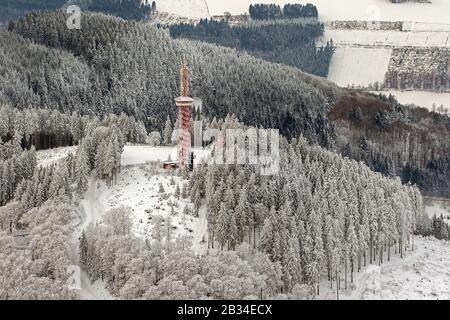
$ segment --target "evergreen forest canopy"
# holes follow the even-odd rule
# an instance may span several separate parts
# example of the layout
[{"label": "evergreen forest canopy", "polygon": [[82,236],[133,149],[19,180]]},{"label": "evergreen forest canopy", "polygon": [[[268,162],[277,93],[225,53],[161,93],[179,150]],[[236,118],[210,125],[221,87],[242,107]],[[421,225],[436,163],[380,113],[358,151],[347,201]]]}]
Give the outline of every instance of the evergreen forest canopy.
[{"label": "evergreen forest canopy", "polygon": [[124,113],[143,123],[148,131],[163,131],[168,116],[174,124],[177,115],[173,100],[178,94],[178,68],[183,54],[190,64],[192,94],[203,99],[203,115],[209,118],[223,119],[229,114],[235,114],[244,124],[279,129],[288,140],[303,134],[310,142],[319,144],[351,158],[366,163],[371,169],[390,176],[400,176],[403,182],[417,184],[425,194],[448,197],[450,171],[449,160],[450,123],[447,117],[434,114],[421,109],[412,109],[399,105],[393,98],[385,99],[350,90],[340,89],[324,80],[304,73],[295,68],[263,61],[237,50],[185,39],[171,39],[165,31],[142,23],[130,22],[101,14],[87,13],[83,16],[81,30],[67,30],[63,11],[29,15],[9,25],[9,31],[0,30],[0,44],[4,51],[0,59],[0,103],[21,109],[32,107],[52,109],[69,114],[76,110],[80,115],[96,115],[101,118],[111,113],[119,115]]},{"label": "evergreen forest canopy", "polygon": [[249,10],[249,14],[252,19],[259,20],[287,19],[304,18],[318,18],[318,11],[316,6],[312,4],[308,4],[304,5],[300,4],[286,4],[282,9],[279,5],[273,4],[256,4],[254,5],[250,5]]},{"label": "evergreen forest canopy", "polygon": [[293,22],[286,21],[281,23],[240,25],[232,27],[225,21],[219,21],[207,20],[201,20],[197,25],[189,24],[182,24],[172,25],[169,27],[171,36],[175,38],[185,38],[195,40],[199,40],[244,51],[256,57],[264,59],[271,62],[280,63],[296,67],[306,72],[320,76],[327,77],[329,66],[334,50],[332,43],[328,43],[325,46],[317,48],[316,43],[316,39],[323,35],[324,26],[316,22],[306,24],[292,21]]},{"label": "evergreen forest canopy", "polygon": [[0,25],[5,24],[30,12],[42,11],[59,9],[69,5],[78,5],[82,10],[86,10],[108,14],[131,20],[141,20],[147,18],[151,11],[151,6],[142,4],[142,0],[2,0],[0,4]]},{"label": "evergreen forest canopy", "polygon": [[[333,129],[326,119],[326,113],[335,94],[335,87],[318,78],[308,75],[294,68],[265,62],[235,50],[195,41],[173,40],[163,31],[146,24],[131,22],[100,14],[88,13],[83,15],[81,30],[67,30],[64,13],[56,11],[42,14],[31,14],[8,25],[10,32],[3,31],[1,38],[6,52],[0,63],[5,66],[5,72],[1,77],[0,101],[13,107],[22,108],[29,106],[52,108],[64,112],[78,111],[83,114],[105,115],[109,113],[119,114],[123,112],[144,122],[148,131],[155,130],[161,131],[168,115],[174,121],[176,113],[173,100],[178,94],[178,68],[183,54],[187,58],[191,69],[193,94],[203,99],[203,113],[208,117],[224,118],[229,114],[234,114],[242,121],[250,125],[280,129],[285,136],[292,137],[302,134],[312,142],[327,146],[332,144]],[[31,63],[26,61],[30,50],[42,55],[54,56],[55,63],[42,58]],[[36,45],[20,37],[27,38],[42,45]],[[24,61],[25,67],[17,61]]]}]

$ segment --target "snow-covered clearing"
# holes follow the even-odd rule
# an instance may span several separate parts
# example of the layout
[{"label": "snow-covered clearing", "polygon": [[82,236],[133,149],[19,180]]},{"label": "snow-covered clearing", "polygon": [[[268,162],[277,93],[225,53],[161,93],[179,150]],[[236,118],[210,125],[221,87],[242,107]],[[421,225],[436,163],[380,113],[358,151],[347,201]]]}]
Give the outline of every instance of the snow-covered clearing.
[{"label": "snow-covered clearing", "polygon": [[[121,162],[122,166],[126,166],[139,164],[143,164],[147,162],[154,161],[165,161],[169,160],[173,161],[177,159],[177,147],[153,147],[146,145],[126,145],[123,153]],[[195,158],[194,163],[197,164],[199,163],[209,155],[210,151],[204,149],[198,148],[191,149],[194,153]]]},{"label": "snow-covered clearing", "polygon": [[410,104],[414,104],[418,106],[423,107],[431,111],[432,111],[434,104],[438,109],[441,105],[445,108],[450,108],[450,93],[424,92],[426,91],[407,91],[387,90],[389,91],[373,92],[376,93],[381,93],[387,96],[391,94],[396,97],[399,102],[406,105]]},{"label": "snow-covered clearing", "polygon": [[77,147],[78,146],[73,146],[71,147],[63,147],[52,149],[44,150],[40,150],[36,152],[37,160],[39,165],[44,166],[49,166],[56,163],[65,158],[70,154],[72,154],[76,151]]},{"label": "snow-covered clearing", "polygon": [[[189,183],[177,175],[175,171],[162,169],[160,161],[168,160],[169,156],[172,160],[176,159],[177,147],[152,147],[144,145],[126,145],[122,157],[122,168],[114,185],[108,187],[105,182],[91,179],[89,189],[81,202],[81,206],[85,214],[83,228],[89,224],[98,222],[102,215],[110,209],[125,206],[130,208],[133,214],[133,231],[136,236],[151,239],[155,217],[161,216],[163,227],[170,216],[173,232],[172,238],[182,235],[187,235],[192,237],[194,249],[202,250],[203,244],[202,240],[206,235],[206,215],[204,208],[200,209],[198,218],[193,215],[194,208],[189,199],[175,198],[175,191],[177,184],[182,191],[183,184]],[[208,155],[209,151],[201,149],[194,149],[195,159],[197,164]],[[184,216],[183,211],[187,205],[191,210],[192,214]],[[160,183],[163,187],[165,192],[160,192]],[[170,184],[173,179],[174,184]]]},{"label": "snow-covered clearing", "polygon": [[[80,203],[77,213],[79,220],[73,238],[73,257],[74,263],[78,264],[78,240],[82,231],[91,223],[98,223],[103,214],[110,209],[125,206],[131,208],[133,223],[133,231],[136,236],[151,239],[151,234],[156,216],[161,216],[163,227],[161,234],[165,237],[164,226],[170,216],[173,233],[173,239],[180,235],[187,235],[191,237],[194,250],[199,253],[203,253],[206,249],[206,243],[202,241],[206,236],[206,211],[204,207],[200,208],[198,218],[193,215],[193,206],[188,199],[175,198],[175,189],[177,185],[182,189],[182,184],[189,182],[176,175],[174,171],[161,169],[161,161],[167,160],[170,154],[171,159],[176,159],[177,147],[153,147],[142,145],[126,145],[122,157],[122,169],[118,175],[116,184],[109,187],[104,181],[100,181],[94,178],[90,179],[88,189]],[[91,283],[88,276],[85,272],[81,272],[81,289],[79,294],[82,299],[112,299],[101,281]],[[197,162],[208,155],[209,151],[197,149],[195,153]],[[192,214],[184,216],[183,211],[186,205],[190,206]],[[159,187],[162,183],[165,192],[160,192]],[[170,183],[173,177],[174,185]]]},{"label": "snow-covered clearing", "polygon": [[[169,13],[180,16],[191,18],[209,18],[210,16],[207,0],[166,0],[162,1],[157,1],[157,11]],[[150,4],[153,2],[150,0],[145,0],[142,2]]]},{"label": "snow-covered clearing", "polygon": [[390,59],[392,50],[390,49],[378,48],[337,48],[332,58],[328,76],[328,80],[332,81],[341,86],[345,87],[353,85],[358,86],[367,86],[376,82],[383,83]]},{"label": "snow-covered clearing", "polygon": [[[163,171],[159,165],[154,173],[152,165],[139,165],[137,166],[123,168],[117,178],[117,182],[113,186],[109,187],[103,182],[97,182],[94,193],[96,198],[92,199],[88,194],[88,201],[83,205],[88,206],[94,206],[90,210],[93,214],[93,222],[99,218],[105,212],[113,208],[124,206],[130,208],[133,214],[133,231],[136,236],[151,239],[153,225],[156,216],[161,216],[163,224],[167,221],[168,217],[172,218],[173,234],[174,239],[179,235],[194,234],[194,225],[197,225],[197,219],[191,215],[184,216],[182,213],[185,206],[188,205],[192,207],[188,199],[182,199],[178,200],[174,196],[176,185],[181,189],[182,185],[188,183],[188,180],[183,180],[170,171]],[[164,188],[164,192],[160,193],[159,188],[161,183]],[[170,181],[173,178],[175,185],[170,185]],[[170,211],[173,206],[173,212]]]}]

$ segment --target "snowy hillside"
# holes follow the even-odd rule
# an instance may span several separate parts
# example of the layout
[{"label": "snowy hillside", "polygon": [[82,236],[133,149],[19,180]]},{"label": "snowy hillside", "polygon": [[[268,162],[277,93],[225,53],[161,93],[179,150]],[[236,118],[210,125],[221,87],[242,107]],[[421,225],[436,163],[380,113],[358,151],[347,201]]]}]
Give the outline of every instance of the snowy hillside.
[{"label": "snowy hillside", "polygon": [[450,48],[450,43],[449,38],[450,32],[432,31],[423,32],[415,31],[410,32],[396,31],[383,31],[361,30],[328,30],[325,31],[323,42],[329,41],[332,39],[335,45],[339,47],[351,46],[364,47],[404,47],[408,46],[419,47],[435,47]]},{"label": "snowy hillside", "polygon": [[361,282],[360,287],[357,291],[361,292],[360,298],[366,300],[445,300],[450,299],[450,247],[446,241],[442,241],[431,238],[419,238],[415,239],[415,252],[411,253],[405,260],[400,260],[379,268],[374,268],[370,274]]},{"label": "snowy hillside", "polygon": [[221,14],[226,11],[236,14],[247,12],[250,4],[255,3],[276,3],[282,5],[289,3],[311,3],[317,6],[321,19],[325,21],[338,20],[355,20],[400,21],[408,21],[438,23],[448,23],[449,19],[448,14],[450,11],[450,0],[432,0],[432,4],[426,3],[411,3],[394,4],[387,0],[342,0],[338,1],[326,0],[310,0],[306,1],[290,0],[230,0],[226,1],[220,0],[207,0],[210,11],[212,15]]},{"label": "snowy hillside", "polygon": [[[151,239],[153,227],[157,219],[161,219],[163,226],[170,218],[172,226],[174,239],[181,235],[189,235],[193,241],[194,248],[201,250],[202,245],[201,241],[206,231],[205,215],[201,208],[198,218],[194,212],[194,207],[188,198],[182,198],[181,194],[177,195],[176,188],[181,193],[183,186],[187,186],[188,181],[178,176],[173,171],[161,169],[161,162],[170,159],[176,159],[177,147],[151,147],[143,145],[126,145],[122,157],[122,168],[114,185],[110,187],[104,182],[96,179],[91,179],[89,188],[81,202],[81,206],[86,216],[84,226],[90,223],[96,223],[108,210],[124,206],[131,208],[133,223],[133,233],[138,237]],[[207,157],[208,151],[198,149],[194,151],[196,164]],[[186,206],[189,212],[185,214]]]},{"label": "snowy hillside", "polygon": [[[179,16],[191,18],[210,18],[210,13],[208,8],[208,4],[206,0],[163,0],[161,1],[156,1],[157,5],[157,11],[162,12],[173,14]],[[148,0],[144,0],[144,3],[151,3],[152,1]]]},{"label": "snowy hillside", "polygon": [[[438,24],[444,24],[448,23],[448,12],[450,12],[450,0],[433,0],[432,3],[410,3],[394,4],[386,0],[343,0],[339,1],[323,0],[310,0],[306,1],[290,0],[229,0],[225,1],[221,0],[163,0],[156,1],[158,11],[170,13],[184,17],[199,18],[208,18],[213,15],[221,15],[225,12],[229,12],[232,14],[240,14],[248,12],[249,5],[257,3],[275,3],[281,5],[289,3],[311,3],[317,6],[320,14],[320,19],[324,21],[343,20],[384,21],[408,21],[434,23],[439,28]],[[424,26],[417,25],[418,29]],[[144,0],[144,2],[152,2],[149,0]]]},{"label": "snowy hillside", "polygon": [[[386,90],[388,91],[374,92],[383,94],[387,96],[391,94],[401,103],[407,105],[413,104],[418,106],[423,107],[431,111],[435,111],[439,112],[439,108],[442,106],[445,111],[445,107],[446,108],[450,109],[450,93],[438,93],[434,92],[414,91],[408,91]],[[436,110],[433,110],[433,106],[436,106]]]},{"label": "snowy hillside", "polygon": [[345,47],[336,49],[331,61],[329,70],[328,79],[343,87],[355,85],[356,86],[367,86],[376,82],[383,83],[388,66],[392,51],[391,49],[377,48],[357,48],[351,47],[345,48]]}]

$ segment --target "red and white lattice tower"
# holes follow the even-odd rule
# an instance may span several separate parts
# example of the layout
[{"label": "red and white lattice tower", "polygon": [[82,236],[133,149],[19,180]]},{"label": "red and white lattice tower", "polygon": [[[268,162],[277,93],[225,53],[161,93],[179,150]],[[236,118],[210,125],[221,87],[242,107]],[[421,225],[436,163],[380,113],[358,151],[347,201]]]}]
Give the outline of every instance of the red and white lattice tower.
[{"label": "red and white lattice tower", "polygon": [[183,60],[180,70],[180,96],[175,99],[176,104],[178,108],[179,131],[178,138],[178,163],[180,167],[188,166],[190,159],[191,144],[190,127],[190,121],[191,109],[192,109],[194,100],[189,96],[189,70],[187,64],[185,60]]}]

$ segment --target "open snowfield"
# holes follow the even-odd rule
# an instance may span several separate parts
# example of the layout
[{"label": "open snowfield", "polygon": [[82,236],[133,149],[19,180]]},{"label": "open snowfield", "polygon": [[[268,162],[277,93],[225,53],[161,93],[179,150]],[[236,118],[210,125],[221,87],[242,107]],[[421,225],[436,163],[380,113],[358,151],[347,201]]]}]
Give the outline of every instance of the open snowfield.
[{"label": "open snowfield", "polygon": [[407,47],[411,46],[416,47],[433,47],[450,48],[450,31],[442,32],[435,32],[431,31],[425,32],[405,32],[401,31],[355,30],[346,30],[326,29],[322,41],[323,42],[333,40],[334,45],[338,47],[356,46],[357,47]]},{"label": "open snowfield", "polygon": [[449,22],[450,0],[432,0],[432,4],[426,3],[408,3],[394,4],[386,0],[341,0],[337,1],[329,0],[311,0],[305,1],[291,0],[207,0],[211,15],[222,14],[226,11],[235,14],[247,12],[250,4],[255,3],[276,3],[282,5],[289,3],[311,3],[317,6],[321,20],[327,21],[336,20],[353,20],[400,21],[398,20],[435,23],[442,23],[444,24]]},{"label": "open snowfield", "polygon": [[334,82],[340,86],[345,87],[353,85],[358,86],[367,86],[376,82],[383,83],[389,63],[392,50],[390,49],[378,48],[337,48],[332,58],[328,76],[328,80]]},{"label": "open snowfield", "polygon": [[[209,12],[207,0],[164,0],[162,1],[157,1],[157,10],[161,12],[165,12],[184,17],[191,18],[210,18],[210,12]],[[151,4],[153,2],[149,0],[145,0],[142,2]]]},{"label": "open snowfield", "polygon": [[450,12],[450,0],[432,0],[432,3],[416,3],[412,2],[408,3],[393,4],[387,0],[342,0],[338,1],[328,0],[310,0],[306,1],[292,0],[184,0],[165,0],[157,2],[157,7],[159,11],[171,13],[185,17],[200,18],[206,18],[212,15],[221,15],[225,12],[229,12],[232,14],[239,14],[248,12],[249,5],[257,3],[275,3],[281,5],[288,3],[311,3],[317,6],[319,11],[320,19],[324,21],[341,20],[386,21],[409,21],[425,23],[444,24],[449,22],[448,12]]},{"label": "open snowfield", "polygon": [[418,106],[423,107],[431,111],[434,103],[438,108],[442,105],[445,109],[445,107],[450,108],[450,93],[442,93],[419,91],[407,91],[387,90],[389,91],[373,92],[376,93],[380,93],[384,94],[388,96],[390,94],[394,95],[399,102],[406,105],[410,104],[414,104]]}]

